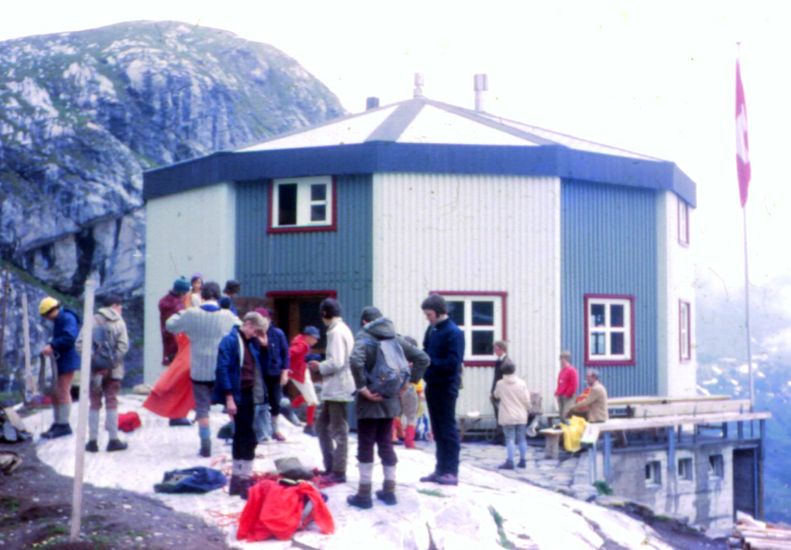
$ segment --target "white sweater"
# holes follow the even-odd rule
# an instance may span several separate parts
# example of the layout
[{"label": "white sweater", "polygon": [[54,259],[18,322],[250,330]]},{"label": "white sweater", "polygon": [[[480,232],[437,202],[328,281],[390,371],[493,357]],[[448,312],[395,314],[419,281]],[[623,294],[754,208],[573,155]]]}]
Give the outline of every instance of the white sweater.
[{"label": "white sweater", "polygon": [[349,328],[339,316],[330,323],[327,332],[327,338],[326,359],[319,366],[319,370],[322,376],[322,401],[338,401],[345,402],[352,401],[352,395],[355,390],[355,386],[350,367],[350,358],[354,343],[354,338]]}]

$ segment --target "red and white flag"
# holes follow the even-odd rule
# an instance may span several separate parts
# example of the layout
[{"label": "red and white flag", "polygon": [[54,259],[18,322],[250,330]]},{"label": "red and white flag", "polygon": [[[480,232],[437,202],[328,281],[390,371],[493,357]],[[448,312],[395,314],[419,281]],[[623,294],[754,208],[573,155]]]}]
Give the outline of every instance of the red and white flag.
[{"label": "red and white flag", "polygon": [[751,169],[749,157],[748,130],[745,97],[740,72],[740,66],[737,58],[736,71],[736,104],[735,108],[736,128],[736,160],[741,204],[743,208],[747,202],[748,194],[748,190],[751,174]]}]

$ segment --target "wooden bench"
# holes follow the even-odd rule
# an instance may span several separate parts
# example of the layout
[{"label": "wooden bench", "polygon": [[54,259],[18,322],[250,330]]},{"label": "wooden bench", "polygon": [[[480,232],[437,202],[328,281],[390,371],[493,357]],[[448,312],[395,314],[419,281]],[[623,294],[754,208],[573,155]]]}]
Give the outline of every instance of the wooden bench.
[{"label": "wooden bench", "polygon": [[548,428],[540,430],[540,433],[544,436],[545,440],[544,456],[548,459],[557,459],[559,455],[560,440],[563,433],[563,429]]}]

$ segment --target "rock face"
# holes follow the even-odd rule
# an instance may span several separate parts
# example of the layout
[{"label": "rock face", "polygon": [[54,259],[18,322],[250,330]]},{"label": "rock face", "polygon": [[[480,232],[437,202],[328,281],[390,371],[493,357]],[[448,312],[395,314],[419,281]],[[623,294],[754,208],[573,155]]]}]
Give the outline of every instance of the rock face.
[{"label": "rock face", "polygon": [[100,293],[119,292],[127,296],[139,296],[143,278],[144,220],[141,195],[143,170],[259,141],[267,137],[337,117],[344,113],[336,97],[295,61],[271,46],[247,41],[227,32],[172,22],[132,22],[87,31],[30,37],[0,43],[0,255],[50,286],[69,295],[79,296],[88,275],[98,277]]}]

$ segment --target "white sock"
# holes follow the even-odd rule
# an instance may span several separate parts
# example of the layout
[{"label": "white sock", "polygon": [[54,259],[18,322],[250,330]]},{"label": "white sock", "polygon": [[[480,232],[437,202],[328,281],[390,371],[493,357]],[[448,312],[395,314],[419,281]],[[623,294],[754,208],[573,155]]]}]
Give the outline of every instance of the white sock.
[{"label": "white sock", "polygon": [[373,463],[359,463],[358,468],[359,466],[360,480],[360,484],[366,484],[370,485],[372,482],[373,467],[374,467]]},{"label": "white sock", "polygon": [[396,467],[397,466],[394,465],[390,466],[383,466],[384,476],[384,480],[395,481],[396,479]]},{"label": "white sock", "polygon": [[89,439],[94,441],[98,439],[99,423],[99,419],[100,411],[98,410],[90,409],[89,412],[88,422],[89,426]]},{"label": "white sock", "polygon": [[114,440],[118,439],[118,413],[117,409],[113,410],[107,409],[106,412],[106,422],[105,424],[110,440]]}]

